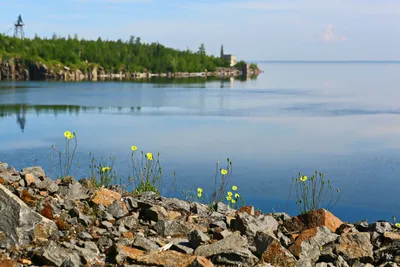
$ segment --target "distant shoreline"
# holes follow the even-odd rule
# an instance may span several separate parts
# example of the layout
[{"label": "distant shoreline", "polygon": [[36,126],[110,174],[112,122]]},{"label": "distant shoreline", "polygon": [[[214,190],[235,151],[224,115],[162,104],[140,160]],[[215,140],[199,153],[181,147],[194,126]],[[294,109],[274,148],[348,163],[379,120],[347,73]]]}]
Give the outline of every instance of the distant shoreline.
[{"label": "distant shoreline", "polygon": [[379,60],[373,61],[375,60],[358,60],[360,61],[354,60],[336,60],[338,61],[324,60],[319,61],[311,60],[262,60],[260,61],[255,61],[253,62],[260,63],[270,63],[277,64],[292,63],[297,64],[295,63],[308,64],[327,64],[325,63],[334,64],[361,64],[359,63],[366,64],[395,64],[400,64],[400,60],[387,61],[385,60],[377,61]]}]

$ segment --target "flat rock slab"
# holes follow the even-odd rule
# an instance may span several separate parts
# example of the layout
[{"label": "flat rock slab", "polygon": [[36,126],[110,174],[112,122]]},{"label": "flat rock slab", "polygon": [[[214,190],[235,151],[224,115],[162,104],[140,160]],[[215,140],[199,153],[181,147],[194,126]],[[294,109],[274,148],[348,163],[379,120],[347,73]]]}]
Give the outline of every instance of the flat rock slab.
[{"label": "flat rock slab", "polygon": [[57,233],[58,229],[55,223],[39,214],[28,207],[24,202],[2,185],[0,185],[0,231],[5,233],[6,237],[6,242],[11,245],[25,245],[34,242],[46,241],[51,236]]}]

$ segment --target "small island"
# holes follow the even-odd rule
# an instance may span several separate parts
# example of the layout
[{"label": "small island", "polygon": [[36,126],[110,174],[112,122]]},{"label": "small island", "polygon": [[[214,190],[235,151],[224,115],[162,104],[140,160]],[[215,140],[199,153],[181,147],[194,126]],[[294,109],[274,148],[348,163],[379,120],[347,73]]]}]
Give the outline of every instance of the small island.
[{"label": "small island", "polygon": [[36,36],[32,39],[13,37],[0,34],[0,80],[46,80],[79,81],[86,80],[93,81],[109,79],[127,80],[134,79],[144,79],[154,77],[180,78],[185,77],[217,77],[221,78],[243,76],[255,76],[262,72],[255,63],[249,64],[243,61],[236,62],[236,57],[232,55],[226,55],[222,45],[219,57],[207,55],[204,43],[200,45],[198,51],[192,51],[188,49],[183,51],[167,47],[158,43],[143,43],[139,37],[131,36],[128,41],[119,40],[115,41],[98,39],[94,40],[81,39],[76,36],[60,37],[55,34],[49,39]]}]

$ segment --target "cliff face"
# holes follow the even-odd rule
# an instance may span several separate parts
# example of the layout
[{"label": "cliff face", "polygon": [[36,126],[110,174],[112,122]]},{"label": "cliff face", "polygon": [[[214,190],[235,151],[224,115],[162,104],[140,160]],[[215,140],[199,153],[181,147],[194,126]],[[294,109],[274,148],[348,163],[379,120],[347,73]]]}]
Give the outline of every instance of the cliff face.
[{"label": "cliff face", "polygon": [[210,72],[206,70],[202,72],[191,73],[187,72],[165,73],[151,73],[147,72],[141,73],[132,73],[121,71],[118,73],[112,73],[100,67],[101,68],[94,67],[88,70],[71,69],[65,66],[63,67],[49,67],[40,62],[23,63],[18,59],[2,60],[0,57],[0,80],[50,80],[73,81],[80,81],[84,80],[93,81],[112,79],[124,80],[149,78],[154,77],[175,77],[179,78],[188,77],[226,77],[249,76],[257,75],[261,73],[261,71],[248,69],[244,70],[239,70],[235,68],[219,68],[214,72]]}]

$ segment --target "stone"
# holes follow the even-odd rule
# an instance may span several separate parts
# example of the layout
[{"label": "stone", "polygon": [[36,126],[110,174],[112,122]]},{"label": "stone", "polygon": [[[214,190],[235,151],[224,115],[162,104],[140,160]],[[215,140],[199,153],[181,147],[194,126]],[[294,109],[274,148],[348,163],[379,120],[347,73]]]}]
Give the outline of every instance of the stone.
[{"label": "stone", "polygon": [[85,232],[82,232],[78,233],[78,237],[83,240],[93,240],[93,238],[89,233],[84,231]]},{"label": "stone", "polygon": [[166,205],[165,206],[172,210],[179,211],[190,212],[190,205],[188,202],[175,198],[168,198],[164,201],[162,202]]},{"label": "stone", "polygon": [[214,266],[211,261],[210,262],[207,258],[200,256],[196,256],[198,257],[194,257],[192,261],[186,266],[189,267],[212,267]]},{"label": "stone", "polygon": [[116,225],[118,226],[122,224],[129,230],[135,229],[138,225],[138,215],[136,214],[128,216],[127,216],[120,219],[116,221]]},{"label": "stone", "polygon": [[46,176],[44,170],[39,166],[32,166],[34,167],[29,167],[22,169],[21,173],[20,173],[23,178],[26,174],[31,174],[33,177],[38,179],[45,178]]},{"label": "stone", "polygon": [[373,262],[373,247],[370,241],[370,233],[348,233],[346,234],[342,234],[337,240],[336,253],[341,256],[342,256],[344,260],[348,262],[352,262],[357,260],[364,263],[369,263]]},{"label": "stone", "polygon": [[385,244],[389,244],[400,245],[400,232],[390,232],[388,231],[383,233],[383,239]]},{"label": "stone", "polygon": [[253,255],[247,248],[248,244],[247,238],[240,235],[240,232],[236,231],[224,239],[212,244],[199,246],[195,251],[195,255],[199,256],[203,256],[211,260],[213,263],[237,266],[253,266],[257,261],[258,263],[258,258]]},{"label": "stone", "polygon": [[172,244],[172,247],[171,245],[170,250],[173,250],[181,253],[186,254],[192,255],[194,253],[194,249],[188,246],[181,243],[177,243],[179,244]]},{"label": "stone", "polygon": [[94,203],[98,205],[102,204],[103,205],[106,207],[110,206],[115,200],[121,200],[121,194],[118,193],[105,188],[100,188],[100,189],[95,191],[94,194],[93,198],[90,200]]},{"label": "stone", "polygon": [[26,176],[24,177],[26,182],[27,186],[31,186],[31,184],[39,183],[40,181],[40,179],[39,178],[35,178],[32,174],[28,173],[24,175]]},{"label": "stone", "polygon": [[91,224],[92,220],[92,218],[84,214],[77,208],[73,208],[69,213],[71,217],[77,217],[79,223],[83,224],[85,226],[89,226]]},{"label": "stone", "polygon": [[233,209],[229,207],[230,206],[222,202],[217,202],[219,203],[216,203],[214,208],[216,212],[223,214],[226,214],[235,212],[236,210]]},{"label": "stone", "polygon": [[82,266],[81,262],[80,257],[77,252],[69,248],[65,248],[53,241],[49,241],[49,242],[38,251],[37,251],[35,256],[41,263],[45,265],[66,266]]},{"label": "stone", "polygon": [[8,168],[8,163],[2,162],[0,162],[0,172],[6,172]]},{"label": "stone", "polygon": [[136,200],[135,200],[131,197],[124,197],[122,200],[125,204],[129,212],[135,211],[138,207],[138,204]]},{"label": "stone", "polygon": [[142,237],[136,237],[134,243],[133,242],[133,247],[135,247],[149,252],[158,250],[159,248],[159,246],[154,242],[146,238]]},{"label": "stone", "polygon": [[250,215],[255,215],[254,208],[255,207],[250,205],[248,206],[244,206],[240,208],[237,212],[239,213],[243,213],[244,212]]},{"label": "stone", "polygon": [[102,221],[101,224],[103,226],[108,229],[109,229],[113,228],[113,224],[107,221]]},{"label": "stone", "polygon": [[336,267],[350,267],[347,262],[342,258],[344,257],[339,256],[338,257],[335,263]]},{"label": "stone", "polygon": [[392,229],[392,227],[390,223],[388,222],[375,222],[369,226],[369,231],[372,232],[376,232],[380,234],[382,234],[388,231],[391,231]]},{"label": "stone", "polygon": [[153,252],[149,254],[138,257],[134,260],[135,263],[140,265],[141,264],[147,266],[173,267],[178,266],[187,266],[193,261],[195,257],[193,256],[187,255],[174,251],[156,251],[158,252]]},{"label": "stone", "polygon": [[139,257],[145,254],[145,252],[141,250],[138,249],[125,246],[117,246],[115,245],[111,248],[113,248],[113,252],[111,253],[115,258],[115,262],[119,264],[123,264],[126,260],[127,259],[135,260]]},{"label": "stone", "polygon": [[114,200],[114,202],[110,205],[108,206],[107,211],[109,213],[114,217],[117,219],[119,219],[125,216],[129,213],[127,208],[123,202],[119,200]]},{"label": "stone", "polygon": [[277,267],[286,267],[295,266],[297,260],[287,249],[283,247],[278,239],[266,233],[262,232],[257,232],[254,242],[255,240],[256,249],[257,253],[263,261],[263,262],[271,264]]},{"label": "stone", "polygon": [[65,183],[67,182],[60,183],[57,193],[63,198],[67,201],[84,200],[89,198],[89,195],[87,194],[87,190],[79,183],[74,180],[74,182],[72,183]]},{"label": "stone", "polygon": [[42,189],[47,191],[51,194],[52,194],[58,191],[59,188],[57,184],[56,184],[50,179],[46,177],[38,183],[36,181],[35,184],[38,189]]},{"label": "stone", "polygon": [[168,214],[164,207],[160,206],[153,206],[148,209],[145,209],[143,212],[143,217],[145,220],[157,222],[160,220],[162,220],[168,218]]},{"label": "stone", "polygon": [[173,236],[171,237],[180,236],[185,236],[190,232],[190,228],[182,223],[176,221],[166,220],[161,220],[156,223],[153,228],[159,234],[163,236]]},{"label": "stone", "polygon": [[359,232],[353,224],[344,223],[334,232],[339,235],[340,235],[344,233],[355,232]]},{"label": "stone", "polygon": [[319,267],[335,267],[335,265],[331,263],[321,262],[318,263],[314,266]]},{"label": "stone", "polygon": [[384,263],[378,266],[381,267],[398,267],[398,265],[396,263],[392,262],[388,262]]},{"label": "stone", "polygon": [[240,231],[242,235],[246,235],[248,239],[252,240],[255,236],[258,231],[267,232],[271,232],[277,230],[279,224],[273,217],[269,215],[253,216],[246,213],[238,213],[234,222],[233,229]]},{"label": "stone", "polygon": [[294,217],[289,220],[285,220],[284,223],[285,228],[290,232],[300,232],[304,230],[322,226],[324,226],[331,230],[334,234],[336,231],[343,223],[341,220],[328,211],[324,209],[320,209],[318,210],[311,210],[310,212]]},{"label": "stone", "polygon": [[206,205],[200,203],[194,202],[190,204],[190,212],[196,214],[202,215],[206,215],[208,213],[209,209],[210,208]]},{"label": "stone", "polygon": [[220,227],[221,229],[226,230],[227,228],[227,226],[225,222],[221,220],[216,220],[218,221],[215,221],[210,224],[210,228]]},{"label": "stone", "polygon": [[202,232],[198,230],[192,230],[188,235],[188,239],[191,246],[195,249],[200,245],[208,243],[210,240],[210,239],[207,235]]},{"label": "stone", "polygon": [[85,243],[84,241],[83,247],[81,247],[75,246],[74,248],[77,252],[78,250],[78,255],[83,259],[85,264],[89,266],[100,265],[104,266],[104,261],[100,256],[100,252],[95,243],[90,241],[86,241]]},{"label": "stone", "polygon": [[8,244],[13,245],[25,245],[34,242],[40,242],[46,240],[57,233],[58,233],[58,229],[55,223],[32,210],[19,198],[2,185],[0,185],[0,218],[7,218],[7,220],[3,219],[0,220],[0,231],[6,233],[6,239]]},{"label": "stone", "polygon": [[321,247],[328,243],[337,240],[338,236],[330,231],[327,227],[323,226],[321,227],[317,227],[305,230],[297,237],[293,243],[289,248],[290,252],[299,259],[299,264],[303,264],[307,265],[314,264],[318,259],[320,255]]}]

